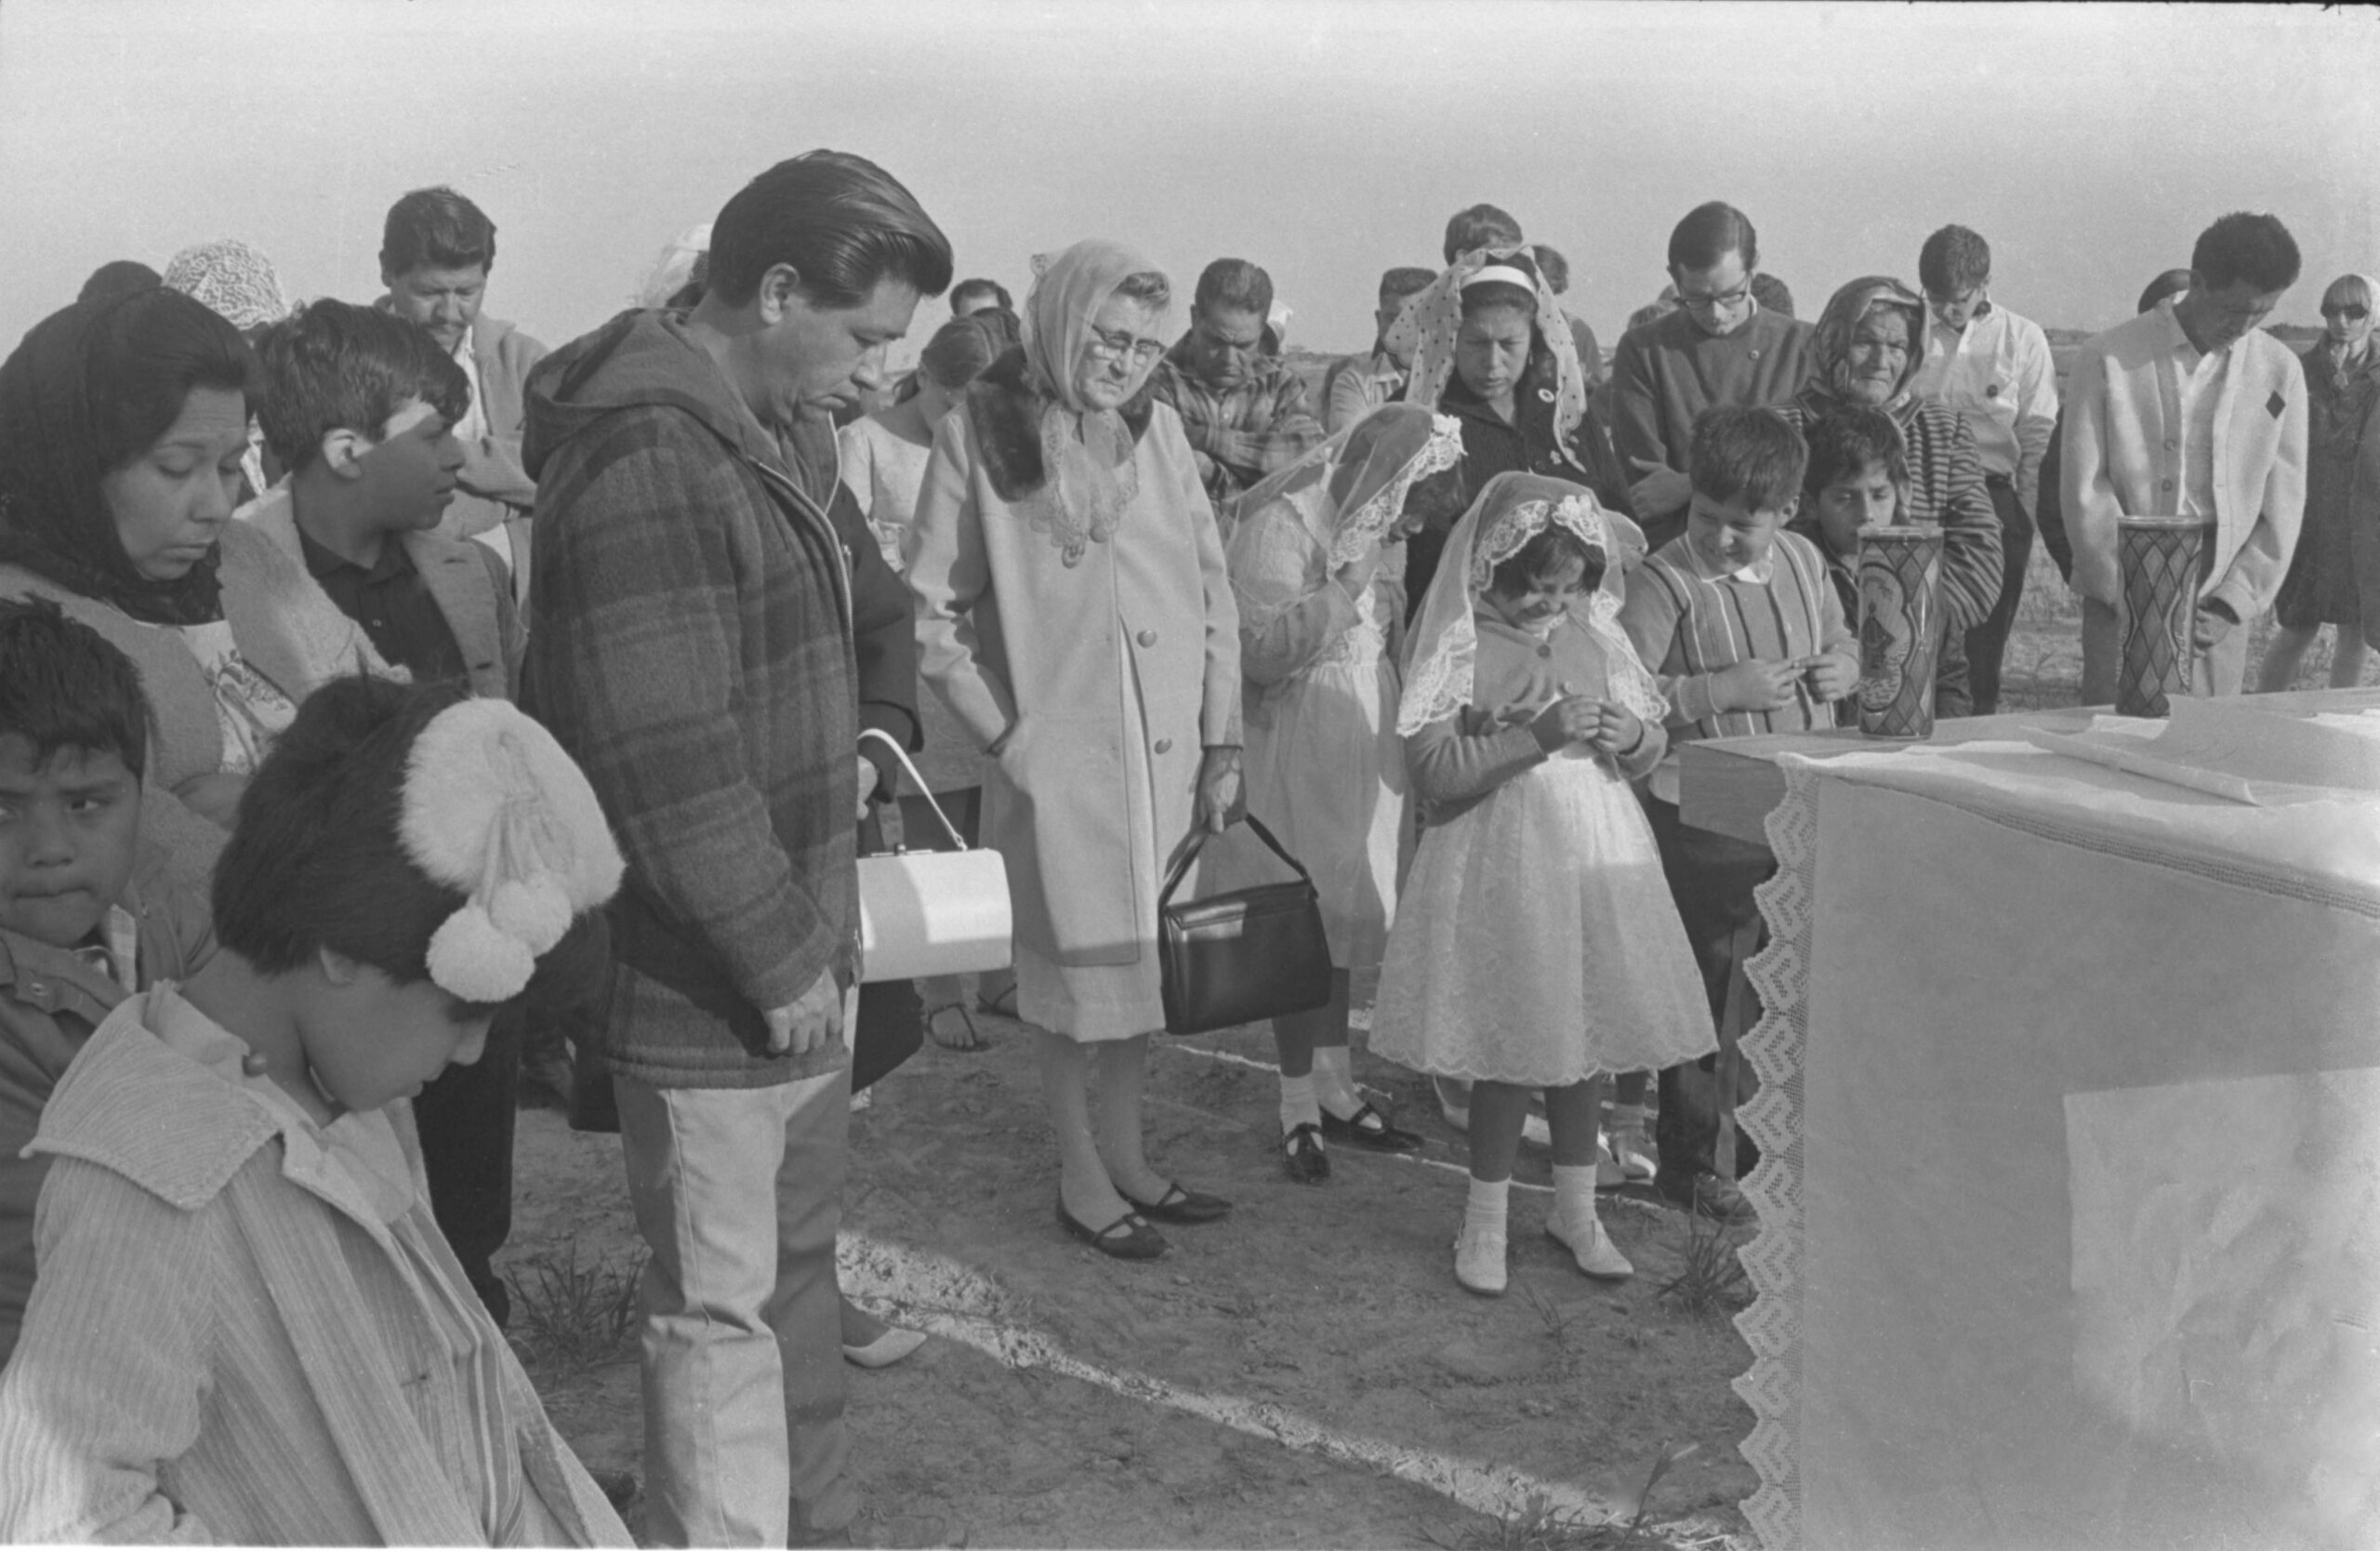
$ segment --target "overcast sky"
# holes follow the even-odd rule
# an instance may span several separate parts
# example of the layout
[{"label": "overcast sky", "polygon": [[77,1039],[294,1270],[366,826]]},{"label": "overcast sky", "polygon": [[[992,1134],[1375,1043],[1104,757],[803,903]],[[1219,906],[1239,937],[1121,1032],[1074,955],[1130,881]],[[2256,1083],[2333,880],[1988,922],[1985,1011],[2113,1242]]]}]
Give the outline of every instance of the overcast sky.
[{"label": "overcast sky", "polygon": [[[295,295],[374,296],[381,216],[404,189],[448,181],[482,204],[501,229],[490,309],[558,343],[623,307],[660,248],[771,162],[821,144],[868,154],[906,180],[954,240],[961,274],[988,273],[1022,293],[1029,255],[1094,233],[1137,243],[1187,288],[1207,259],[1230,254],[1265,264],[1295,315],[1291,342],[1333,351],[1368,343],[1371,287],[1386,265],[1436,262],[1445,218],[1478,199],[1502,205],[1573,262],[1572,304],[1606,338],[1659,287],[1668,229],[1705,198],[1736,202],[1758,223],[1765,266],[1792,285],[1805,317],[1853,275],[1913,272],[1924,235],[1955,220],[1990,239],[1998,298],[2048,325],[2107,326],[2215,215],[2240,207],[2279,213],[2305,249],[2307,272],[2280,316],[2307,322],[2330,276],[2380,267],[2380,24],[2371,7],[1498,3],[895,0],[828,5],[469,0],[7,0],[0,8],[0,340],[12,342],[107,258],[164,262],[187,243],[238,235],[270,253]],[[912,348],[944,313],[924,306]]]}]

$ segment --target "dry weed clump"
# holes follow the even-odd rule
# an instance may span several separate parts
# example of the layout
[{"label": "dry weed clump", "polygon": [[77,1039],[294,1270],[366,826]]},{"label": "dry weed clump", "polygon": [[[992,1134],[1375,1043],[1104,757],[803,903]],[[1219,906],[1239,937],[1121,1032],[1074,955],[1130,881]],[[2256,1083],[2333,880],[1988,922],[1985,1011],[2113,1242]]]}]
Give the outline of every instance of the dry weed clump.
[{"label": "dry weed clump", "polygon": [[588,1366],[610,1357],[628,1345],[638,1321],[637,1288],[648,1255],[630,1263],[607,1257],[581,1266],[575,1242],[557,1254],[549,1252],[527,1258],[504,1277],[512,1293],[518,1342],[541,1359],[572,1369]]}]

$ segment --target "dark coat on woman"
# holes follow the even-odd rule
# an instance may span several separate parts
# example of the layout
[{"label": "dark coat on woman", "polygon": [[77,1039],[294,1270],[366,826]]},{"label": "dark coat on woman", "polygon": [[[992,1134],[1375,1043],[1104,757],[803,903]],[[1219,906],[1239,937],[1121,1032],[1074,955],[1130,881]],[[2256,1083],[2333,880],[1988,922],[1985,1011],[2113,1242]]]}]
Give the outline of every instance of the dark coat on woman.
[{"label": "dark coat on woman", "polygon": [[2308,415],[2307,496],[2296,547],[2275,605],[2279,624],[2298,630],[2326,624],[2359,627],[2369,640],[2380,640],[2380,348],[2367,349],[2362,360],[2342,373],[2335,370],[2324,343],[2319,342],[2301,358],[2307,386]]}]

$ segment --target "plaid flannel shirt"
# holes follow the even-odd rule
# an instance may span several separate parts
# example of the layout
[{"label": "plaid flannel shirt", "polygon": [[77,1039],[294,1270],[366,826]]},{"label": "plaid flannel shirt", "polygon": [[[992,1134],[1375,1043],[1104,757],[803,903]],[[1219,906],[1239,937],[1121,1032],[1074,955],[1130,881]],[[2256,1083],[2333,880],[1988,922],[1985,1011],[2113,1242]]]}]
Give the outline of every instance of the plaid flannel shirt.
[{"label": "plaid flannel shirt", "polygon": [[1288,465],[1324,439],[1324,429],[1308,408],[1304,385],[1296,373],[1276,358],[1260,358],[1252,377],[1221,391],[1196,378],[1184,365],[1180,344],[1159,364],[1150,380],[1153,398],[1176,409],[1192,447],[1205,456],[1204,484],[1210,499],[1220,503],[1235,497],[1269,474]]}]

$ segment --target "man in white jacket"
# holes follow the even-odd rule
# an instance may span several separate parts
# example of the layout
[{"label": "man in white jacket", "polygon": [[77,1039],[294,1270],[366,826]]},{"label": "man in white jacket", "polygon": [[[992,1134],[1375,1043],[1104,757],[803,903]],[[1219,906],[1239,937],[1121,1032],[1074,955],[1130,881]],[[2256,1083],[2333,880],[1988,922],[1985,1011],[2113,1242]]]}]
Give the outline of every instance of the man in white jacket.
[{"label": "man in white jacket", "polygon": [[2096,705],[2113,700],[2120,656],[2117,519],[2123,516],[2191,516],[2213,523],[2195,614],[2192,692],[2204,696],[2239,694],[2244,674],[2249,621],[2270,605],[2289,565],[2304,506],[2308,408],[2302,369],[2289,347],[2258,327],[2300,274],[2299,250],[2282,224],[2271,215],[2233,213],[2209,226],[2194,245],[2189,290],[2090,340],[2074,364],[2068,390],[2061,493],[2075,548],[2072,585],[2082,596],[2083,703]]}]

